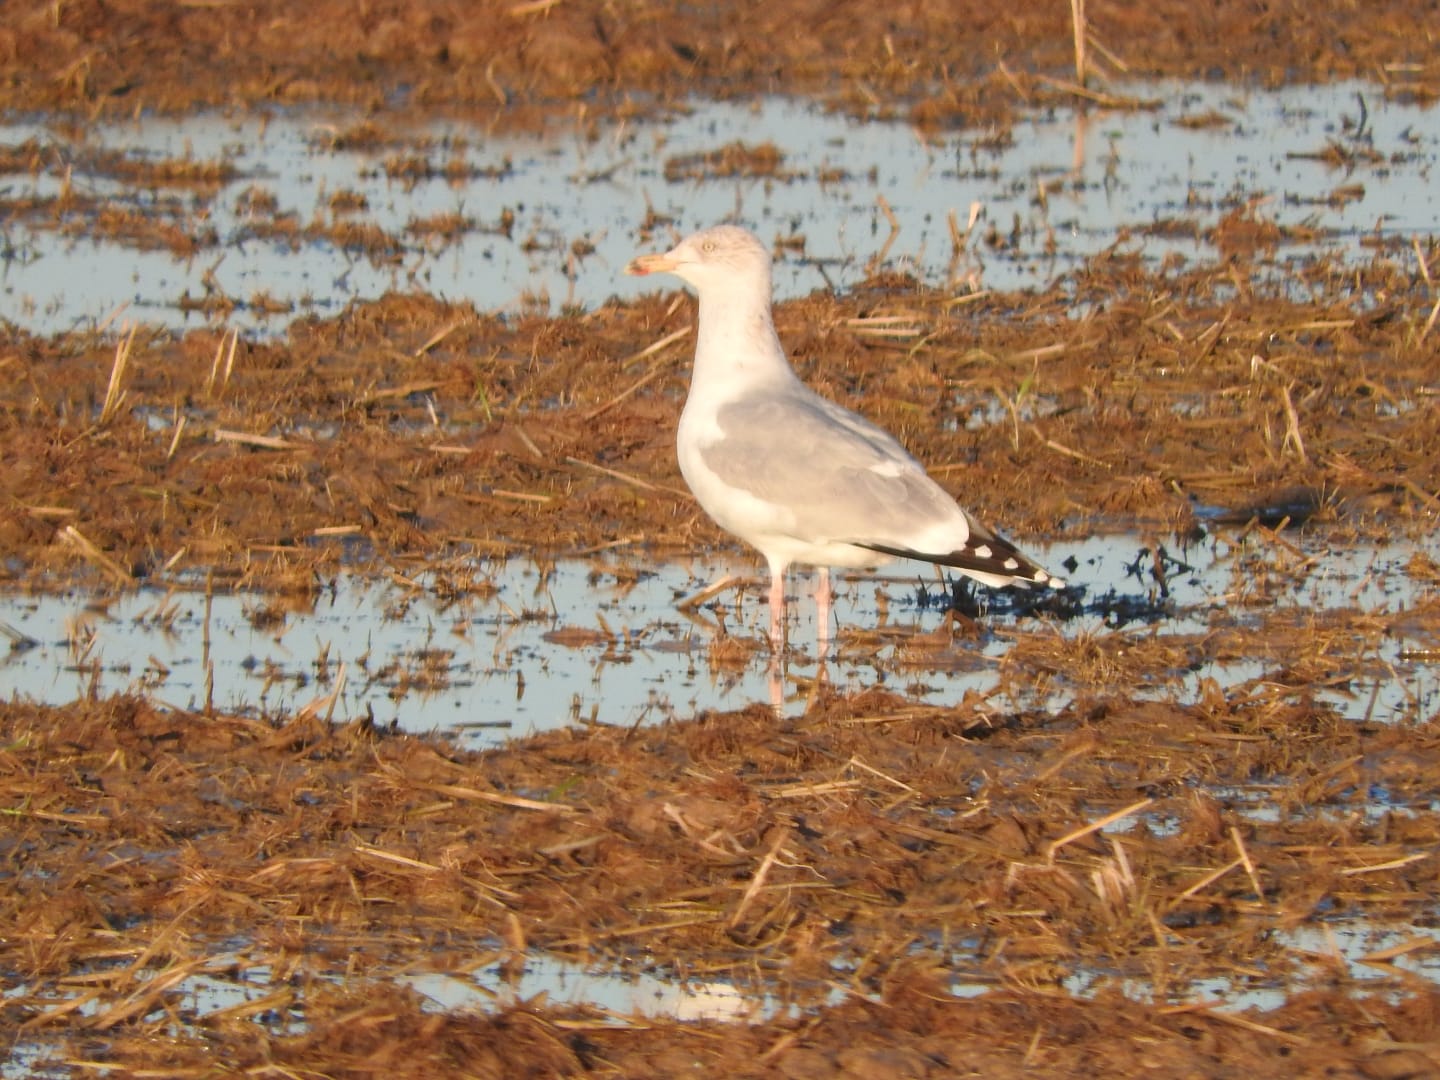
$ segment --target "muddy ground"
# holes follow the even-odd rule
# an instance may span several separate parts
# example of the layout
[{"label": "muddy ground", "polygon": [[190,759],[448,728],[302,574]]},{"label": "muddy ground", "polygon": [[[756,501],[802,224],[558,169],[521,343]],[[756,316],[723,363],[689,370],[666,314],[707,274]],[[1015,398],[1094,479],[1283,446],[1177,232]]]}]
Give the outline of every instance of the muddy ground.
[{"label": "muddy ground", "polygon": [[[780,721],[764,706],[637,729],[607,723],[520,740],[485,753],[324,719],[323,709],[270,718],[182,713],[141,698],[0,706],[0,974],[0,1029],[73,1075],[474,1076],[1440,1076],[1436,988],[1402,963],[1435,945],[1440,725],[1426,716],[1405,727],[1341,720],[1312,693],[1388,627],[1343,611],[1308,626],[1310,662],[1182,704],[1136,698],[1144,673],[1186,663],[1159,644],[1020,626],[1015,646],[1068,672],[1077,703],[1059,712],[927,707],[880,691],[846,698],[815,690],[803,717]],[[177,587],[312,592],[343,569],[416,577],[442,596],[474,586],[476,557],[628,547],[645,559],[726,542],[685,494],[672,453],[694,307],[676,292],[554,319],[393,295],[263,342],[207,331],[37,338],[8,326],[0,343],[0,548],[10,589]],[[1239,208],[1211,233],[1217,260],[1157,271],[1102,255],[1056,293],[961,296],[894,275],[781,306],[779,330],[808,380],[899,433],[962,501],[1021,540],[1124,528],[1161,541],[1247,527],[1264,545],[1264,573],[1295,572],[1287,526],[1326,530],[1335,542],[1432,531],[1440,490],[1436,244],[1378,246],[1363,266],[1309,265],[1303,302],[1251,284],[1294,236]],[[1067,7],[1051,3],[1020,14],[991,5],[778,3],[689,7],[557,2],[479,5],[19,4],[0,10],[0,102],[88,123],[141,111],[342,101],[364,108],[488,109],[534,125],[556,110],[639,108],[653,95],[805,92],[847,108],[957,126],[1077,95]],[[1119,72],[1266,81],[1356,76],[1426,100],[1440,83],[1430,5],[1092,4],[1091,97]],[[794,1009],[746,1023],[677,1023],[531,1001],[490,1014],[435,1011],[394,981],[400,972],[516,970],[536,951],[766,989]],[[1415,933],[1367,962],[1385,977],[1363,985],[1336,954],[1296,951],[1281,932],[1359,914]],[[186,979],[250,974],[267,988],[258,1001],[198,1016]],[[1267,1012],[1212,1009],[1203,989],[1215,977],[1289,993]],[[1434,565],[1419,558],[1406,571],[1425,596],[1409,626],[1438,629]],[[1115,988],[1082,1000],[1064,985],[1077,970],[1112,974]],[[1257,816],[1219,792],[1262,785],[1277,813]],[[984,626],[921,647],[966,648]],[[1155,994],[1154,1005],[1121,996],[1121,980]],[[54,168],[17,153],[6,169]],[[1124,831],[1085,831],[1113,813]]]},{"label": "muddy ground", "polygon": [[[768,92],[811,94],[845,107],[958,125],[1010,112],[1076,78],[1070,5],[1063,2],[1004,5],[966,0],[916,0],[896,6],[856,0],[755,0],[680,7],[637,0],[491,0],[470,4],[428,0],[415,3],[324,2],[302,7],[277,0],[237,3],[74,0],[7,4],[0,14],[0,79],[7,108],[115,116],[216,106],[342,102],[372,109],[509,107],[524,117],[568,101],[603,110],[621,99],[748,96]],[[1433,39],[1434,8],[1416,0],[1310,4],[1223,0],[1200,9],[1182,0],[1157,0],[1143,5],[1097,2],[1086,5],[1087,75],[1158,76],[1276,82],[1361,77],[1433,98],[1440,80]]]}]

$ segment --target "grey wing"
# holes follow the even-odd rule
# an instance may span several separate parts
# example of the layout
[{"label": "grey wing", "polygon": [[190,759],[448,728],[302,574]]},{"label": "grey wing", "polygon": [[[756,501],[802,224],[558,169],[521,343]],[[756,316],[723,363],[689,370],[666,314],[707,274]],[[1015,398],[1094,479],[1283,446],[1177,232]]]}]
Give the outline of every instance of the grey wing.
[{"label": "grey wing", "polygon": [[881,541],[904,544],[924,529],[961,520],[961,511],[947,493],[925,474],[923,468],[891,435],[863,418],[810,392],[775,397],[747,399],[721,407],[717,417],[723,438],[701,450],[705,464],[729,485],[743,489],[785,511],[792,534],[805,540],[854,542]]}]

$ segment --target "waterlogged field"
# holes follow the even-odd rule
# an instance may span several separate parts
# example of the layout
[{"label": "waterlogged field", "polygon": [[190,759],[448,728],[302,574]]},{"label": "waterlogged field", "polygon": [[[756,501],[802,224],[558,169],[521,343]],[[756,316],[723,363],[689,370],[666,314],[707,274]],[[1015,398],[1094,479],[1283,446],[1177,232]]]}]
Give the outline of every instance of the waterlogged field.
[{"label": "waterlogged field", "polygon": [[[645,16],[575,0],[421,21],[312,9],[131,11],[123,35],[100,8],[0,14],[2,262],[0,668],[0,1015],[11,1075],[364,1075],[1115,1076],[1156,1075],[1428,1076],[1437,1070],[1440,550],[1436,68],[1406,4],[1259,16],[1228,6],[1092,13],[1087,84],[1073,82],[1069,12],[964,12],[965,49],[918,10],[899,20],[842,2],[818,20],[783,4],[725,30],[728,7]],[[897,433],[957,497],[1071,582],[1053,597],[973,592],[914,564],[842,577],[824,653],[807,575],[793,576],[788,652],[768,650],[762,564],[716,531],[685,492],[672,451],[693,340],[693,301],[618,273],[630,256],[734,215],[775,247],[779,331],[805,379]]]}]

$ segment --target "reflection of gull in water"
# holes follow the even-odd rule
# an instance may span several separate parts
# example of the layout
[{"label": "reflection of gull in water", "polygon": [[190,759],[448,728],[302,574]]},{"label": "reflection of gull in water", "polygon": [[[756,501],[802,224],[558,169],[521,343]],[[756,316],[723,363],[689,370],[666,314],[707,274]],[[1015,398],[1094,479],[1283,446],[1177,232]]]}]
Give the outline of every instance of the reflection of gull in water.
[{"label": "reflection of gull in water", "polygon": [[813,392],[794,374],[776,334],[771,315],[771,259],[755,235],[736,226],[717,226],[692,235],[664,255],[641,255],[626,267],[629,274],[674,273],[692,286],[699,296],[699,328],[690,390],[678,428],[678,454],[681,471],[702,507],[718,524],[760,550],[770,567],[770,637],[777,654],[784,644],[784,573],[792,562],[820,567],[817,603],[821,639],[828,633],[829,566],[870,567],[900,556],[949,566],[990,586],[1063,585],[962,509],[888,432]]}]

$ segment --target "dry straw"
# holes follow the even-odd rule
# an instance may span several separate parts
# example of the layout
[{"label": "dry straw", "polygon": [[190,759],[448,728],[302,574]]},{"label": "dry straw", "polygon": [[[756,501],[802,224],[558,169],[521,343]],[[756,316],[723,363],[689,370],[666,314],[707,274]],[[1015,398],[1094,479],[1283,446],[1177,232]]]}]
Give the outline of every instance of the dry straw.
[{"label": "dry straw", "polygon": [[238,340],[238,329],[232,329],[222,337],[217,346],[206,390],[206,396],[213,401],[224,392],[233,370]]},{"label": "dry straw", "polygon": [[133,580],[132,575],[114,559],[105,553],[93,542],[72,525],[66,525],[59,535],[60,540],[75,549],[86,559],[110,577],[118,584],[123,586],[131,584]]},{"label": "dry straw", "polygon": [[127,394],[123,387],[129,364],[136,329],[134,325],[127,324],[122,330],[122,335],[117,344],[109,380],[99,419],[99,427],[105,427],[117,416],[126,399]]}]

